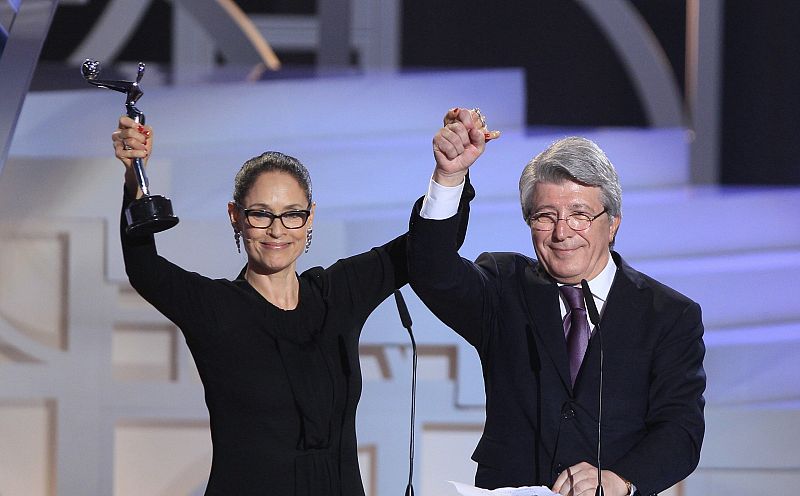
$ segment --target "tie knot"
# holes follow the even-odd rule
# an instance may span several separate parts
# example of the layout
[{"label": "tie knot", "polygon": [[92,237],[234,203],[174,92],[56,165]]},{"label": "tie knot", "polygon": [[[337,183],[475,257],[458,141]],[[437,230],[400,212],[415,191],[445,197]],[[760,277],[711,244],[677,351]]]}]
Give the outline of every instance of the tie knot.
[{"label": "tie knot", "polygon": [[572,286],[564,285],[559,288],[561,293],[568,303],[571,310],[578,309],[586,311],[581,288],[576,287]]}]

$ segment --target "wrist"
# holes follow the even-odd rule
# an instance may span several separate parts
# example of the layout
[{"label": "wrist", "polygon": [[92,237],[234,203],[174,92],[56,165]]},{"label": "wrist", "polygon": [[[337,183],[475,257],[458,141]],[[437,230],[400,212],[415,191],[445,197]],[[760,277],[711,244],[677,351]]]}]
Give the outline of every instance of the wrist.
[{"label": "wrist", "polygon": [[632,496],[632,492],[633,492],[632,488],[633,486],[631,482],[623,477],[620,476],[620,478],[625,485],[625,491],[624,496]]},{"label": "wrist", "polygon": [[442,186],[451,187],[458,186],[464,183],[464,179],[466,175],[467,171],[462,171],[451,173],[449,173],[436,169],[432,177],[433,181]]},{"label": "wrist", "polygon": [[611,494],[622,496],[632,496],[632,493],[635,489],[632,483],[624,477],[612,471],[603,470],[603,484],[608,485],[605,489]]},{"label": "wrist", "polygon": [[142,192],[137,179],[136,179],[134,174],[131,172],[130,174],[126,173],[124,184],[126,190],[132,199],[137,199],[143,196],[143,192]]}]

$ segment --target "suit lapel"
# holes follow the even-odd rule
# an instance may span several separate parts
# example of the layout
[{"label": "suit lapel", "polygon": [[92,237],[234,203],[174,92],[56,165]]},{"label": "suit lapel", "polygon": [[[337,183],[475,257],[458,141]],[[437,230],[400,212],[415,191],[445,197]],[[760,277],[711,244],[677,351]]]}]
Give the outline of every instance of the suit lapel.
[{"label": "suit lapel", "polygon": [[543,344],[548,356],[552,361],[565,388],[571,391],[571,385],[567,352],[563,331],[563,326],[558,303],[558,287],[550,278],[541,275],[533,264],[528,264],[522,272],[521,284],[529,319],[535,333]]},{"label": "suit lapel", "polygon": [[[553,362],[564,387],[568,390],[572,390],[566,344],[563,334],[563,325],[559,310],[557,285],[548,277],[540,273],[535,262],[531,262],[521,271],[522,277],[521,285],[523,289],[528,316],[535,333],[544,345],[546,353]],[[647,307],[647,296],[641,289],[641,279],[638,273],[627,264],[616,252],[611,252],[614,262],[618,268],[607,299],[601,322],[603,333],[615,333],[642,328],[639,324]]]},{"label": "suit lapel", "polygon": [[616,253],[612,251],[612,255],[617,266],[617,271],[606,302],[601,323],[603,335],[614,334],[632,329],[642,329],[639,324],[642,320],[648,304],[646,293],[641,290],[641,279],[638,273],[633,269]]}]

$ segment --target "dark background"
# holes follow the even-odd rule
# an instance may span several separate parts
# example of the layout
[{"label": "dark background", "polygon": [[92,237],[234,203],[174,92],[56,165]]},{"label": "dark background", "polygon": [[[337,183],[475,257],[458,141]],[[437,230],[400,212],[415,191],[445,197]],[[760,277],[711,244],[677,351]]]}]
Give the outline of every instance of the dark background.
[{"label": "dark background", "polygon": [[[492,2],[472,0],[404,0],[402,16],[402,68],[525,67],[527,76],[527,120],[529,125],[582,126],[647,126],[646,118],[636,94],[615,53],[581,7],[573,0],[521,0]],[[800,141],[793,136],[798,129],[800,74],[800,3],[795,0],[727,0],[724,7],[723,66],[720,167],[722,184],[800,184]],[[669,58],[677,84],[684,90],[685,0],[629,0],[648,22]],[[106,0],[93,0],[82,6],[61,6],[58,10],[41,58],[47,63],[65,59],[90,29],[105,6]],[[131,41],[120,55],[121,60],[169,63],[171,4],[161,0],[154,2]],[[314,0],[240,0],[236,2],[248,13],[313,14],[317,8]],[[309,67],[314,65],[314,53],[277,53],[287,67]]]}]

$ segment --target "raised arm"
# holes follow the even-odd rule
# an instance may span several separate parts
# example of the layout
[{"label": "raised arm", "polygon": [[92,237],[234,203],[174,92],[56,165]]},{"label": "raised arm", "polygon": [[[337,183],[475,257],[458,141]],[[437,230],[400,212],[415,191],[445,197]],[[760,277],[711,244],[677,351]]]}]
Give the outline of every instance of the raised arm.
[{"label": "raised arm", "polygon": [[[486,140],[498,137],[500,133],[487,131],[483,118],[476,110],[454,109],[445,116],[444,125],[433,138],[433,155],[436,163],[428,195],[414,207],[410,224],[408,245],[409,277],[413,289],[433,313],[446,324],[458,332],[476,347],[480,346],[482,324],[489,313],[496,293],[491,272],[459,256],[457,251],[466,230],[466,218],[474,192],[468,180],[467,171],[485,150]],[[453,192],[452,187],[463,188]]]},{"label": "raised arm", "polygon": [[189,272],[158,255],[153,235],[132,237],[125,233],[127,222],[124,211],[131,202],[142,195],[133,167],[133,157],[142,158],[145,163],[149,158],[152,151],[153,128],[141,125],[126,116],[119,118],[118,127],[111,135],[116,158],[120,160],[125,168],[125,186],[120,224],[120,234],[125,267],[130,283],[138,293],[169,319],[187,333],[204,327],[204,323],[210,321],[205,313],[209,306],[198,303],[204,300],[203,294],[210,284],[210,280],[198,274]]},{"label": "raised arm", "polygon": [[[354,307],[362,309],[367,314],[371,311],[396,289],[401,287],[409,282],[407,263],[407,235],[403,234],[387,243],[362,254],[356,255],[339,261],[328,269],[331,273],[342,275],[330,278],[335,283],[343,285],[338,294],[346,294],[351,301],[355,303]],[[499,132],[488,133],[480,117],[473,111],[452,109],[445,115],[442,133],[447,136],[438,144],[434,139],[434,153],[440,157],[443,163],[447,163],[442,170],[443,175],[442,182],[446,182],[447,167],[454,171],[466,163],[458,164],[448,158],[462,138],[470,139],[470,135],[481,143],[463,145],[458,149],[462,152],[467,149],[475,153],[480,154],[476,146],[482,151],[486,140],[499,136]],[[464,210],[457,220],[456,249],[463,243],[468,217],[468,200],[464,206]],[[451,176],[462,184],[464,175],[457,172]],[[467,126],[473,129],[471,133],[466,131]]]}]

